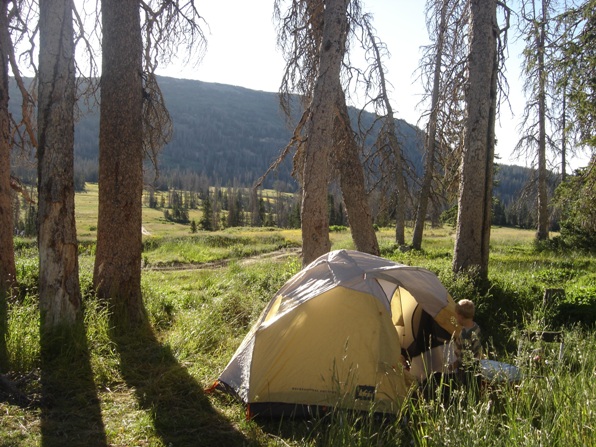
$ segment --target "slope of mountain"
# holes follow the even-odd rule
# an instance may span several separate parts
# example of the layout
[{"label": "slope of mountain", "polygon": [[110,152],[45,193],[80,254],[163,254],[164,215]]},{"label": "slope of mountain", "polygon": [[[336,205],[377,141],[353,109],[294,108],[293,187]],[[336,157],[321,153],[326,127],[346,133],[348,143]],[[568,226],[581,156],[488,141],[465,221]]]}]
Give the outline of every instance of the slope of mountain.
[{"label": "slope of mountain", "polygon": [[[252,90],[235,86],[166,77],[160,77],[159,81],[174,127],[173,138],[161,153],[159,162],[160,178],[166,183],[172,179],[190,175],[199,176],[210,185],[233,186],[250,186],[265,173],[271,164],[276,160],[291,138],[292,128],[280,110],[278,94]],[[75,171],[87,181],[97,181],[99,118],[98,107],[94,107],[77,122],[75,141]],[[530,169],[501,165],[498,175],[499,187],[495,192],[504,203],[509,203],[530,176]],[[422,164],[422,153],[418,129],[402,120],[396,120],[398,133],[406,156],[420,174]],[[291,177],[292,159],[290,153],[281,165],[267,177],[263,186],[288,191],[296,190],[296,181]],[[11,87],[11,111],[18,117],[20,96],[13,83]],[[364,113],[361,119],[365,126],[371,126],[376,118],[370,113]],[[350,110],[355,124],[357,110]],[[509,176],[514,184],[509,184]]]},{"label": "slope of mountain", "polygon": [[[211,184],[249,186],[265,173],[270,165],[276,160],[291,138],[292,130],[280,108],[277,94],[221,84],[164,77],[160,77],[159,81],[174,127],[174,133],[171,141],[163,150],[160,157],[160,169],[163,178],[176,173],[190,172],[206,176]],[[75,158],[80,162],[97,160],[98,142],[98,115],[95,110],[82,118],[76,128]],[[397,125],[404,149],[415,165],[420,167],[420,154],[416,139],[417,130],[406,122],[398,120]],[[295,189],[296,184],[291,175],[291,155],[267,179],[264,186],[270,187],[281,182],[289,189]],[[372,125],[374,118],[373,114],[365,113],[362,119],[366,125]],[[351,110],[355,118],[357,111]]]}]

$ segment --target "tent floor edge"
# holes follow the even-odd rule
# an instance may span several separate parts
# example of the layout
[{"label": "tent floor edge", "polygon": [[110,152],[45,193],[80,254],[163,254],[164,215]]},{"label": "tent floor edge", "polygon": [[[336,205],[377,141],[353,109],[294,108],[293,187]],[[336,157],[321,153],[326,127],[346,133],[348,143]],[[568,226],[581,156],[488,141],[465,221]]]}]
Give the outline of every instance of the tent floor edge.
[{"label": "tent floor edge", "polygon": [[322,417],[329,413],[329,408],[325,406],[276,402],[254,402],[246,404],[246,408],[247,420],[258,419],[279,419],[286,418],[295,419],[305,418]]}]

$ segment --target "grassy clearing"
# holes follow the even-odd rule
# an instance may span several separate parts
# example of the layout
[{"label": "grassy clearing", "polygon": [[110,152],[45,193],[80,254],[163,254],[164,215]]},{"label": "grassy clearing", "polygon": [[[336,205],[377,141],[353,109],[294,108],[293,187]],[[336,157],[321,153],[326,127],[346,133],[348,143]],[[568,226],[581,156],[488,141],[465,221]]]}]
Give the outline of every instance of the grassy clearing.
[{"label": "grassy clearing", "polygon": [[285,230],[268,229],[264,231],[240,231],[235,228],[219,232],[199,235],[190,235],[184,238],[169,237],[145,239],[143,260],[146,267],[178,266],[192,264],[204,264],[218,261],[239,259],[289,248],[296,248],[300,245],[294,241],[295,230]]},{"label": "grassy clearing", "polygon": [[[317,419],[290,421],[245,421],[243,407],[228,396],[203,392],[217,377],[273,293],[301,268],[296,254],[280,259],[256,258],[254,262],[243,262],[247,257],[300,246],[300,233],[294,230],[260,229],[232,229],[216,233],[191,235],[186,227],[180,229],[149,215],[143,223],[154,231],[146,236],[142,288],[151,327],[124,336],[116,330],[105,307],[91,296],[85,297],[85,327],[64,339],[63,350],[43,359],[40,353],[36,296],[37,261],[34,244],[20,240],[17,251],[20,288],[18,296],[7,303],[8,327],[6,343],[11,379],[28,399],[24,401],[0,394],[0,446],[237,446],[369,446],[392,445],[442,446],[534,446],[557,445],[582,446],[595,444],[596,344],[593,327],[570,319],[593,308],[596,301],[596,267],[594,257],[578,254],[554,254],[534,249],[532,232],[498,228],[493,230],[489,291],[479,293],[467,280],[453,276],[450,271],[454,235],[452,228],[427,229],[422,251],[402,251],[395,246],[393,229],[381,229],[378,234],[383,256],[406,264],[423,266],[436,272],[455,298],[470,297],[478,302],[478,317],[492,358],[520,365],[525,378],[515,386],[496,385],[479,393],[456,391],[449,398],[415,399],[408,403],[400,420],[383,422],[367,416],[336,412]],[[523,329],[549,329],[564,327],[565,349],[562,363],[548,356],[535,363],[529,347],[518,355],[515,342]],[[90,290],[93,261],[91,244],[80,256],[82,290]],[[545,288],[563,288],[564,302],[543,310],[541,301]],[[347,231],[331,233],[333,248],[354,248]],[[93,217],[80,217],[79,232],[86,227],[93,238]],[[91,211],[80,205],[78,213],[91,215]]]}]

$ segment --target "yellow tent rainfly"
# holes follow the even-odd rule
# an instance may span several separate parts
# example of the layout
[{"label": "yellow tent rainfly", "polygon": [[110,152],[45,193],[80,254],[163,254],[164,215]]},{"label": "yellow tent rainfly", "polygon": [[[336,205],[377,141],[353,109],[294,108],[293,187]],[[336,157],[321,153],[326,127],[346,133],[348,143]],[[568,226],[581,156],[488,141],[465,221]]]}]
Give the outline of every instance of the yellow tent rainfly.
[{"label": "yellow tent rainfly", "polygon": [[246,404],[249,415],[294,415],[332,407],[392,414],[397,414],[404,400],[408,397],[412,382],[421,381],[434,372],[443,372],[449,355],[449,341],[457,328],[454,316],[455,303],[435,274],[425,269],[402,265],[386,259],[356,251],[338,250],[323,255],[292,277],[273,297],[217,380],[215,387],[235,394]]}]

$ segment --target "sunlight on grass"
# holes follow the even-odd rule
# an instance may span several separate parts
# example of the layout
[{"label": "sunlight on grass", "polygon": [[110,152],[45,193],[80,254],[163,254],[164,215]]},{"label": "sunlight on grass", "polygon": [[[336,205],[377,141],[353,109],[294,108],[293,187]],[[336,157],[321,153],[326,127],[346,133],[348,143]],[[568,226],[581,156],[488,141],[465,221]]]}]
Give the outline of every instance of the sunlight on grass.
[{"label": "sunlight on grass", "polygon": [[[381,228],[376,232],[382,256],[404,264],[427,268],[436,273],[454,298],[474,298],[478,316],[489,358],[518,365],[524,373],[521,382],[512,384],[493,384],[477,393],[456,391],[445,401],[440,390],[428,399],[421,395],[407,402],[403,419],[382,421],[370,415],[332,411],[325,416],[304,420],[246,421],[243,405],[226,394],[203,395],[202,390],[214,382],[275,292],[301,268],[301,230],[262,228],[232,228],[221,231],[190,233],[188,226],[166,222],[160,211],[143,209],[143,223],[148,233],[144,237],[142,292],[151,328],[151,345],[133,337],[115,338],[107,306],[94,297],[92,282],[97,192],[97,185],[88,185],[87,193],[77,194],[77,229],[82,240],[79,261],[89,359],[108,445],[223,445],[294,446],[298,447],[410,445],[419,446],[581,446],[593,444],[596,416],[593,404],[596,400],[596,341],[590,316],[596,306],[596,261],[592,255],[541,251],[534,246],[534,231],[494,228],[491,233],[490,287],[480,292],[470,279],[451,272],[454,228],[426,228],[421,251],[396,246],[394,228]],[[19,238],[17,246],[18,293],[8,304],[8,335],[6,342],[11,371],[17,377],[27,377],[25,388],[40,395],[39,311],[37,302],[38,262],[35,242]],[[44,445],[41,429],[43,406],[23,408],[0,399],[0,444],[22,447]],[[561,329],[565,342],[563,362],[537,361],[530,350],[517,353],[517,342],[524,329]],[[339,229],[330,233],[332,249],[354,249],[349,229]],[[545,289],[563,289],[558,301],[544,308],[542,302]],[[81,407],[74,395],[71,412],[76,415]],[[406,228],[406,240],[411,240],[411,227]],[[84,439],[80,445],[91,445],[94,440]]]},{"label": "sunlight on grass", "polygon": [[[518,384],[494,384],[475,393],[464,389],[452,393],[448,402],[441,399],[426,401],[412,402],[409,428],[417,446],[459,446],[464,445],[519,446],[569,445],[578,446],[591,445],[593,439],[596,415],[590,404],[596,396],[592,383],[596,366],[596,345],[593,336],[576,330],[565,333],[566,353],[564,362],[556,367],[545,369],[542,374],[536,374],[527,369],[523,370],[524,376]],[[520,360],[513,357],[512,362]]]},{"label": "sunlight on grass", "polygon": [[6,344],[9,355],[8,361],[11,369],[15,371],[27,372],[35,368],[39,367],[39,348],[40,344],[39,327],[39,312],[37,303],[28,297],[27,299],[20,303],[15,302],[9,303],[8,310],[8,327]]},{"label": "sunlight on grass", "polygon": [[232,229],[218,232],[203,233],[182,238],[154,238],[150,240],[145,240],[145,248],[143,252],[143,259],[145,267],[173,266],[187,264],[199,264],[244,258],[287,248],[297,247],[296,243],[285,237],[288,235],[293,238],[292,232],[276,231],[250,232],[233,231]]}]

